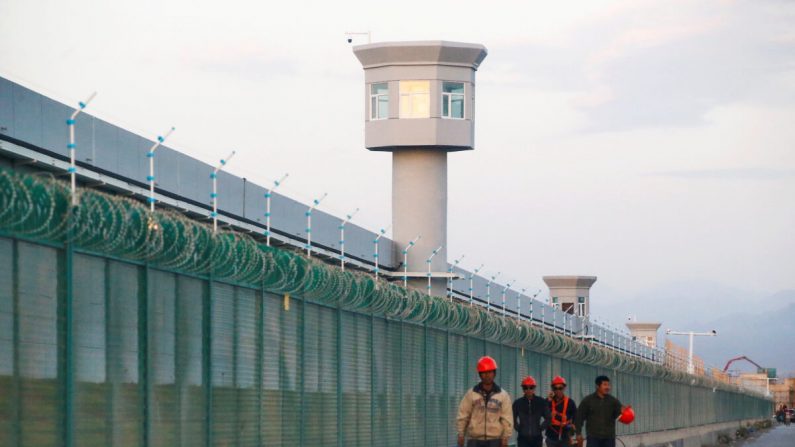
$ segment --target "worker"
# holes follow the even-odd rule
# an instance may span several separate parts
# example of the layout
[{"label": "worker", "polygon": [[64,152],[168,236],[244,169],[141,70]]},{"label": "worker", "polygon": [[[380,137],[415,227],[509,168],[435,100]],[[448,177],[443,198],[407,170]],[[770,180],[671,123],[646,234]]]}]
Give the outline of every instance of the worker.
[{"label": "worker", "polygon": [[477,371],[481,381],[473,388],[466,393],[460,403],[456,424],[458,436],[458,446],[463,447],[466,439],[468,447],[506,447],[513,431],[513,415],[511,398],[508,393],[496,384],[497,363],[492,357],[484,356],[477,361]]},{"label": "worker", "polygon": [[563,447],[571,444],[571,437],[573,433],[573,424],[575,416],[577,412],[577,406],[573,399],[565,395],[565,391],[567,384],[564,378],[560,376],[555,376],[551,383],[551,390],[548,396],[551,418],[546,431],[546,443],[548,447]]},{"label": "worker", "polygon": [[615,427],[616,420],[627,408],[616,398],[610,395],[611,387],[610,379],[606,376],[600,375],[595,379],[596,391],[582,400],[575,419],[575,428],[578,446],[583,446],[582,432],[584,427],[587,434],[587,447],[615,447],[616,432]]},{"label": "worker", "polygon": [[513,403],[514,428],[518,434],[518,447],[542,447],[543,435],[543,431],[549,423],[551,417],[548,402],[541,397],[535,395],[536,385],[535,379],[531,376],[527,376],[521,383],[524,395]]}]

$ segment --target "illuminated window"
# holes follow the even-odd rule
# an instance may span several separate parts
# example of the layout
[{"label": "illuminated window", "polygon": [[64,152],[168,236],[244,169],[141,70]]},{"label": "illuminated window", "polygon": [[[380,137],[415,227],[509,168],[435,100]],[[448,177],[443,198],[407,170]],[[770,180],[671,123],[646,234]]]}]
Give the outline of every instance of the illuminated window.
[{"label": "illuminated window", "polygon": [[371,84],[370,99],[370,120],[376,120],[388,118],[389,101],[388,90],[388,83],[378,83],[376,84]]},{"label": "illuminated window", "polygon": [[442,92],[442,118],[463,119],[464,117],[464,84],[456,82],[444,82]]},{"label": "illuminated window", "polygon": [[430,118],[430,81],[400,81],[399,86],[400,103],[399,104],[399,116],[401,119],[408,118]]}]

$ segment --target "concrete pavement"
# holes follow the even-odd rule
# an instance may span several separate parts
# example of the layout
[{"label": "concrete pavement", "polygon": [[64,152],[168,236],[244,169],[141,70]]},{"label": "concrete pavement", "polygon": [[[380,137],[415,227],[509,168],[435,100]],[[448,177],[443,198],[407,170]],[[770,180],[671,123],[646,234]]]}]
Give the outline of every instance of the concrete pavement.
[{"label": "concrete pavement", "polygon": [[795,424],[787,426],[782,425],[778,426],[774,426],[774,428],[756,437],[747,440],[742,443],[738,444],[738,447],[791,447],[795,446]]}]

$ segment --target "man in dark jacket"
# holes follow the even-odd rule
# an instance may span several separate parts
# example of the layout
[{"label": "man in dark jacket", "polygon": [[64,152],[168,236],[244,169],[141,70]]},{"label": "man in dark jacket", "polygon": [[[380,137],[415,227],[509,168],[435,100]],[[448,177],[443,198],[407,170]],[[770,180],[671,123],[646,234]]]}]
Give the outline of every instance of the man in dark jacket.
[{"label": "man in dark jacket", "polygon": [[556,376],[551,383],[552,390],[549,395],[550,419],[546,432],[546,441],[547,447],[566,447],[570,445],[573,432],[573,421],[578,410],[574,400],[565,395],[565,390],[567,385],[565,379],[560,376]]},{"label": "man in dark jacket", "polygon": [[618,399],[609,394],[611,390],[610,379],[605,376],[598,376],[596,380],[596,392],[585,397],[581,402],[575,420],[575,427],[578,445],[582,446],[583,440],[582,431],[584,427],[587,434],[587,447],[615,447],[616,432],[615,427],[616,420],[625,408]]},{"label": "man in dark jacket", "polygon": [[[516,400],[513,404],[514,427],[518,434],[518,447],[542,447],[542,443],[543,439],[542,434],[550,419],[550,412],[547,400],[535,395],[536,383],[534,377],[528,376],[523,380],[521,384],[524,394],[524,396]],[[543,423],[540,421],[543,417]]]}]

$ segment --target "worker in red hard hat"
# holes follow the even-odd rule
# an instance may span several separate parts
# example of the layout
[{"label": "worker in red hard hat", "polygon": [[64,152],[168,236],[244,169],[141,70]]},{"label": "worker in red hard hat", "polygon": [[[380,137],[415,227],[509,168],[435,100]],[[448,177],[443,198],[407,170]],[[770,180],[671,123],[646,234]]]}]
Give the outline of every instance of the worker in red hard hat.
[{"label": "worker in red hard hat", "polygon": [[512,434],[513,420],[511,398],[508,393],[497,385],[494,381],[497,370],[497,363],[492,357],[484,356],[477,362],[477,371],[480,377],[480,382],[465,394],[460,404],[456,424],[458,436],[458,446],[462,447],[467,440],[467,447],[506,447]]},{"label": "worker in red hard hat", "polygon": [[581,447],[584,441],[582,433],[584,427],[587,435],[587,447],[615,447],[616,436],[615,423],[618,417],[625,424],[631,423],[634,418],[634,411],[629,406],[623,406],[619,400],[610,394],[611,388],[610,379],[603,375],[596,378],[596,391],[582,399],[575,421],[575,428],[577,436],[577,443]]},{"label": "worker in red hard hat", "polygon": [[548,447],[563,447],[571,444],[571,437],[574,431],[574,420],[578,410],[575,401],[565,394],[567,384],[564,378],[560,376],[555,376],[551,383],[551,390],[548,396],[551,418],[546,431],[546,443]]},{"label": "worker in red hard hat", "polygon": [[543,432],[550,420],[550,412],[548,403],[545,399],[536,395],[535,392],[537,384],[535,379],[531,376],[527,376],[521,383],[524,395],[513,403],[514,428],[518,434],[518,447],[542,447],[543,436]]}]

